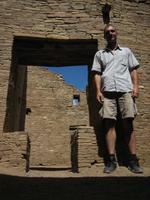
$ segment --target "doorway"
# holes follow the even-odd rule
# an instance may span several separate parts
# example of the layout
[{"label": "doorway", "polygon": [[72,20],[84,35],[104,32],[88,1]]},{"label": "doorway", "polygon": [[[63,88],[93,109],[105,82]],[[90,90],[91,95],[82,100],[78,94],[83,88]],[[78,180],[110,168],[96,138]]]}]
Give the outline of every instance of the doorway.
[{"label": "doorway", "polygon": [[[30,69],[39,70],[39,75],[41,72],[39,66],[55,66],[59,67],[63,66],[67,66],[84,65],[88,65],[88,84],[90,87],[91,77],[90,71],[94,55],[97,50],[97,40],[92,39],[88,40],[83,40],[79,39],[73,40],[61,40],[41,38],[23,37],[14,37],[13,49],[12,54],[12,61],[10,71],[10,75],[8,88],[7,103],[7,107],[3,132],[25,131],[27,121],[29,122],[31,116],[35,115],[35,121],[40,123],[46,121],[50,124],[51,123],[47,116],[43,115],[43,109],[36,115],[33,107],[28,106],[28,94],[27,96],[28,88],[28,78]],[[69,149],[67,153],[67,151],[63,146],[69,147],[69,134],[66,138],[67,133],[62,131],[64,122],[66,123],[66,127],[68,127],[67,124],[68,118],[64,118],[66,111],[65,109],[61,112],[59,107],[58,108],[62,115],[62,119],[58,118],[59,124],[62,124],[62,128],[58,131],[54,130],[58,123],[52,126],[51,131],[48,125],[48,136],[45,130],[38,128],[33,130],[38,133],[38,134],[33,137],[33,141],[35,141],[31,143],[31,149],[32,153],[31,156],[36,159],[32,159],[32,165],[49,165],[50,163],[55,166],[56,162],[51,162],[56,159],[61,161],[56,163],[58,165],[62,165],[62,163],[68,163],[69,166],[70,158]],[[53,141],[53,144],[58,144],[57,148],[58,152],[56,152],[53,145],[49,145],[48,140],[53,140],[50,134],[56,131],[56,134],[57,142]],[[28,131],[30,135],[31,129],[37,125],[37,123],[28,123]],[[34,79],[38,82],[45,78],[44,76],[47,76],[47,72],[42,67],[43,74],[39,80]],[[41,105],[37,103],[40,103],[36,101],[32,103],[32,106],[40,108]],[[60,141],[66,137],[65,144],[60,145]],[[50,157],[49,162],[45,161],[49,159],[44,158],[45,153]],[[36,100],[38,100],[38,94],[32,94]],[[50,115],[55,117],[55,113],[51,109]],[[51,104],[54,99],[52,95],[49,100]],[[62,104],[59,97],[58,99],[58,106]],[[42,120],[36,118],[39,114]],[[49,91],[52,94],[53,92],[52,87]],[[80,109],[76,105],[73,109]],[[79,94],[75,93],[72,95],[78,96]],[[42,142],[44,145],[39,146]],[[47,107],[51,106],[48,103]],[[68,103],[68,107],[70,106]],[[90,107],[90,103],[88,106]],[[61,138],[57,138],[59,136]],[[59,133],[64,132],[61,134]]]}]

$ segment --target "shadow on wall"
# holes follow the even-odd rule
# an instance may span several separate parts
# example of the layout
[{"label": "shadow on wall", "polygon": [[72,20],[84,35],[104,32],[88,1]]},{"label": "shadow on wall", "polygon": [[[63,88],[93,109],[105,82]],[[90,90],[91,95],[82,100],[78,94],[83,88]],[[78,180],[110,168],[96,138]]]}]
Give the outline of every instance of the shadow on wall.
[{"label": "shadow on wall", "polygon": [[7,96],[6,107],[6,112],[4,124],[3,128],[3,132],[9,132],[20,131],[24,131],[25,125],[26,105],[26,99],[27,79],[27,66],[18,64],[17,55],[15,51],[15,49],[13,46],[12,55],[12,60],[10,70],[10,74],[9,79]]},{"label": "shadow on wall", "polygon": [[137,200],[149,200],[150,196],[150,192],[149,188],[150,182],[150,177],[93,177],[71,178],[39,178],[19,177],[3,175],[0,175],[0,195],[1,199],[12,199],[20,200],[18,199],[24,200],[28,199],[29,200],[58,200],[62,199],[67,200],[101,200],[99,199],[106,200]]}]

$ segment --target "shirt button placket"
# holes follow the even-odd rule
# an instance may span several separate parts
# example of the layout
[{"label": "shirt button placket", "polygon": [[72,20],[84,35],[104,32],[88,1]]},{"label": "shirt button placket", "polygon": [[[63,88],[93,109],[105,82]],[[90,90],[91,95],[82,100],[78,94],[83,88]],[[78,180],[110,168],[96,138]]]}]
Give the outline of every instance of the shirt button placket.
[{"label": "shirt button placket", "polygon": [[[116,78],[115,74],[116,70],[117,69],[113,68],[114,73],[113,76],[114,87],[114,91],[117,91],[117,87]],[[113,66],[115,64],[115,60],[116,54],[115,52],[112,53],[113,57]]]}]

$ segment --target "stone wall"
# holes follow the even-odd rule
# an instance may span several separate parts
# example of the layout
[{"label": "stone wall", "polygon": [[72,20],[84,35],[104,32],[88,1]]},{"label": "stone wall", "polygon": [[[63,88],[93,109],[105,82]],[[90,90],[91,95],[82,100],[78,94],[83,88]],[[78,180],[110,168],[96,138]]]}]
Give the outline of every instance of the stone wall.
[{"label": "stone wall", "polygon": [[[1,97],[1,106],[0,106],[2,119],[0,123],[0,128],[2,131],[4,121],[6,106],[7,89],[8,85],[9,71],[11,63],[12,57],[12,51],[13,40],[14,36],[25,36],[46,38],[69,39],[92,39],[91,30],[94,29],[94,32],[100,32],[99,18],[97,8],[95,2],[91,1],[81,1],[83,2],[75,1],[68,1],[64,0],[60,2],[61,1],[38,1],[32,0],[22,1],[12,1],[9,0],[0,2],[1,12],[0,16],[1,18],[0,26],[1,28],[1,35],[0,37],[2,54],[0,55],[1,71],[1,86],[2,90]],[[97,26],[98,28],[94,27]]]},{"label": "stone wall", "polygon": [[[35,166],[44,165],[54,167],[71,167],[70,159],[71,155],[70,150],[70,140],[69,125],[88,125],[89,123],[88,107],[87,103],[86,92],[82,92],[78,90],[74,87],[65,83],[65,82],[61,75],[50,72],[45,68],[33,66],[28,66],[28,76],[27,99],[27,108],[31,108],[31,112],[26,115],[25,131],[29,132],[31,143],[30,165]],[[79,96],[80,100],[79,105],[73,105],[73,96],[75,95]]]},{"label": "stone wall", "polygon": [[[98,156],[99,152],[100,151],[104,151],[102,142],[101,141],[101,145],[98,145],[98,139],[93,128],[94,127],[77,125],[75,126],[70,126],[71,144],[71,168],[73,172],[80,172],[81,169],[85,167],[91,167],[91,166],[96,163],[100,163],[99,164],[104,162],[104,160]],[[150,144],[149,137],[144,137],[140,135],[141,136],[137,136],[137,152],[138,150],[140,160],[139,161],[142,166],[149,167],[149,161],[150,163],[149,157],[150,149],[148,148]],[[124,165],[125,160],[123,160],[125,155],[125,151],[124,146],[121,146],[121,148],[119,151],[120,153],[117,152],[117,159],[119,163],[119,165]],[[142,146],[141,144],[141,140],[143,144]],[[123,145],[123,144],[124,143],[120,144]],[[102,152],[101,155],[102,157]]]},{"label": "stone wall", "polygon": [[18,167],[24,169],[26,169],[27,172],[29,168],[29,160],[30,146],[30,142],[28,136],[26,132],[12,132],[14,133],[9,133],[1,134],[0,137],[0,166],[7,167]]},{"label": "stone wall", "polygon": [[[146,165],[150,164],[147,153],[149,148],[149,144],[147,140],[150,130],[149,120],[150,116],[150,105],[149,100],[150,96],[149,83],[149,56],[150,46],[148,42],[150,31],[149,23],[150,19],[149,8],[150,10],[150,4],[149,0],[140,1],[136,0],[112,0],[74,0],[70,1],[66,0],[59,1],[59,0],[46,0],[41,1],[33,0],[18,0],[6,0],[4,1],[0,1],[0,29],[1,33],[0,38],[0,120],[0,132],[3,132],[5,127],[4,125],[7,120],[7,116],[13,109],[14,106],[18,114],[12,113],[12,126],[15,117],[15,130],[20,129],[19,125],[21,118],[17,109],[22,109],[16,106],[20,101],[18,93],[21,94],[22,89],[18,86],[20,74],[19,69],[20,60],[18,58],[14,46],[14,41],[16,37],[27,38],[33,38],[69,40],[73,39],[77,40],[81,39],[88,40],[97,40],[98,44],[98,48],[104,47],[103,32],[104,24],[101,10],[105,3],[109,3],[111,5],[110,18],[110,22],[115,24],[119,33],[119,44],[122,46],[129,46],[135,54],[140,62],[141,66],[139,70],[140,80],[140,96],[137,102],[139,110],[139,114],[135,123],[135,128],[138,140],[139,144],[138,151],[143,158]],[[88,100],[90,113],[90,123],[97,123],[95,118],[96,114],[93,88],[92,86],[90,73],[89,74]],[[40,77],[41,89],[43,92],[43,96],[47,96],[44,92],[45,85],[43,77],[39,76],[39,72],[34,72],[35,67],[31,76],[38,74],[36,78]],[[73,111],[60,123],[72,122],[77,111]],[[34,123],[37,119],[38,124],[40,120],[35,116],[32,126],[28,126],[28,131],[37,129]],[[29,122],[28,118],[34,115],[39,110],[39,106],[26,120],[26,127]],[[43,97],[37,92],[38,97],[34,97],[34,101]],[[65,86],[66,91],[73,91],[69,86]],[[48,133],[46,128],[43,132],[46,137]],[[66,103],[70,101],[70,97],[66,97]],[[91,64],[87,63],[83,63],[89,65],[89,72],[90,72]],[[22,63],[20,64],[32,65],[32,63]],[[51,102],[54,101],[52,97],[48,97]],[[11,75],[11,71],[15,74],[15,78]],[[9,111],[9,106],[10,102],[13,102]],[[38,160],[37,153],[33,157]],[[143,150],[143,145],[146,142],[145,148]],[[90,59],[93,59],[93,52],[92,54]],[[44,48],[48,49],[44,46],[42,51],[44,52]],[[40,65],[44,64],[43,62],[38,64]],[[11,92],[8,90],[11,86]],[[39,138],[39,140],[37,144],[41,143]],[[86,111],[83,109],[82,114]],[[29,58],[31,54],[29,50]],[[66,94],[64,90],[62,94]],[[12,95],[8,95],[9,91]],[[38,57],[38,54],[33,55]],[[49,106],[45,104],[44,107]],[[69,139],[65,141],[68,143]],[[15,85],[18,80],[17,86]],[[38,84],[40,82],[36,80]]]},{"label": "stone wall", "polygon": [[98,155],[97,141],[95,133],[93,128],[94,127],[77,125],[78,126],[70,126],[71,144],[71,168],[73,172],[80,172],[81,168],[86,167],[91,167],[91,165],[96,163],[98,161],[97,158],[98,158],[97,153]]}]

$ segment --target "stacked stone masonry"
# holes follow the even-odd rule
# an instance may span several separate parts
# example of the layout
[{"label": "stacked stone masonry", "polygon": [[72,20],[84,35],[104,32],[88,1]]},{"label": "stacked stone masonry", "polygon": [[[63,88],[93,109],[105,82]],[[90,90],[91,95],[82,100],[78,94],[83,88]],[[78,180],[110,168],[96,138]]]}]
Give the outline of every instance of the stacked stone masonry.
[{"label": "stacked stone masonry", "polygon": [[[135,0],[74,0],[70,1],[66,0],[43,0],[39,1],[35,0],[12,0],[1,0],[0,4],[0,73],[0,123],[1,141],[4,141],[4,137],[10,130],[14,132],[19,131],[23,131],[28,132],[31,142],[31,150],[30,161],[31,165],[67,166],[71,166],[71,160],[70,156],[71,152],[69,126],[74,125],[99,126],[96,117],[95,100],[90,71],[94,54],[96,50],[104,47],[103,32],[104,25],[101,9],[107,3],[111,5],[110,20],[117,27],[119,34],[119,45],[130,47],[140,62],[141,68],[139,68],[140,86],[140,95],[137,101],[138,111],[139,113],[135,121],[135,129],[138,144],[137,146],[141,161],[144,166],[150,166],[149,153],[150,145],[149,140],[150,126],[149,122],[150,116],[150,92],[149,88],[150,82],[149,76],[150,72],[149,66],[150,62],[149,57],[150,45],[147,41],[150,36],[150,29],[149,25],[150,21],[150,0],[141,1]],[[72,86],[66,84],[59,76],[55,76],[39,66],[51,65],[61,67],[64,62],[67,66],[72,65],[83,64],[88,66],[88,84],[87,91],[83,92],[79,91]],[[72,95],[80,95],[81,105],[78,107],[72,107]],[[25,116],[25,108],[31,108],[31,113]],[[62,43],[68,45],[65,49],[65,53],[69,52],[66,57],[63,53],[64,49]],[[79,48],[71,48],[72,41],[76,43]],[[48,48],[57,40],[57,44],[52,48]],[[1,147],[2,152],[7,149],[4,144]],[[16,41],[19,41],[19,47],[16,48]],[[5,162],[4,155],[0,162]],[[61,45],[57,45],[60,40]],[[71,56],[67,59],[72,51]]]},{"label": "stacked stone masonry", "polygon": [[15,132],[11,133],[6,133],[2,135],[0,135],[0,166],[5,167],[16,167],[28,170],[30,146],[30,142],[28,136],[26,132]]},{"label": "stacked stone masonry", "polygon": [[[85,92],[81,92],[72,86],[67,85],[59,74],[54,74],[50,72],[44,68],[33,66],[28,66],[28,80],[27,103],[27,107],[31,109],[31,113],[26,116],[26,129],[29,133],[31,144],[30,164],[34,166],[42,165],[51,166],[70,167],[70,139],[69,126],[78,124],[87,125],[89,118],[88,113],[88,109]],[[80,99],[80,105],[73,105],[73,95],[79,95]],[[41,78],[42,82],[38,82]]]},{"label": "stacked stone masonry", "polygon": [[80,125],[76,126],[72,126],[70,127],[71,141],[71,167],[73,172],[80,172],[80,169],[84,167],[89,167],[97,161],[97,156],[96,156],[98,152],[96,137],[93,127],[87,126],[83,126]]}]

